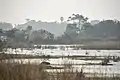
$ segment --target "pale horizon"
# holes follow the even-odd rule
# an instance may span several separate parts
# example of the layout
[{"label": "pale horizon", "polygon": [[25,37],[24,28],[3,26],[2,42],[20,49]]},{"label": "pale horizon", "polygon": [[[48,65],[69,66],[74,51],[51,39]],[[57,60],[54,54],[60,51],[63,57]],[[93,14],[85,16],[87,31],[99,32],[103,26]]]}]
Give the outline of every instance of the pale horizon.
[{"label": "pale horizon", "polygon": [[54,21],[60,21],[60,17],[64,17],[65,19],[65,20],[74,13],[78,13],[87,17],[91,20],[103,20],[110,19],[114,20],[115,19],[120,20],[120,10],[119,12],[120,7],[119,2],[120,4],[120,0],[0,0],[0,22],[8,22],[14,24],[19,24],[24,23],[26,18],[28,18],[32,20],[41,21],[49,21],[47,22]]}]

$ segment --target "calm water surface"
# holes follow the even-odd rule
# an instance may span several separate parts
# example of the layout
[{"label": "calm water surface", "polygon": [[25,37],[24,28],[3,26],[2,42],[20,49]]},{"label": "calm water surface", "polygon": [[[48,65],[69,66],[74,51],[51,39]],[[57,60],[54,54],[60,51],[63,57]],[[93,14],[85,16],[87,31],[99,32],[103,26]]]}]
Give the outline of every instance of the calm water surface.
[{"label": "calm water surface", "polygon": [[[24,54],[39,55],[51,55],[55,56],[64,55],[62,56],[69,55],[84,55],[85,57],[86,53],[87,52],[89,56],[107,56],[105,57],[110,56],[119,56],[120,58],[120,50],[80,50],[82,49],[77,50],[73,50],[73,49],[68,47],[68,48],[61,49],[61,45],[55,45],[55,47],[58,47],[55,49],[37,49],[37,48],[29,50],[25,49],[21,49],[19,48],[15,50],[16,49],[8,49],[7,53],[9,54],[13,53],[11,54]],[[120,75],[120,61],[118,62],[116,62],[110,61],[111,64],[115,64],[113,66],[109,66],[95,65],[72,65],[72,67],[74,71],[79,70],[82,68],[84,69],[84,72],[99,73],[109,73],[107,74],[112,73],[110,74],[115,73],[119,73]],[[27,63],[27,62],[40,64],[43,61],[51,62],[49,63],[53,66],[65,66],[60,64],[76,64],[91,63],[98,63],[102,61],[98,60],[81,60],[73,59],[75,60],[71,59],[64,58],[60,58],[58,59],[46,59],[48,60],[40,59],[17,59],[13,60],[18,62],[19,60],[20,62],[23,61],[23,63]],[[66,45],[63,45],[62,46],[66,47]],[[68,46],[70,45],[67,45],[67,47]],[[52,65],[53,64],[55,65]]]}]

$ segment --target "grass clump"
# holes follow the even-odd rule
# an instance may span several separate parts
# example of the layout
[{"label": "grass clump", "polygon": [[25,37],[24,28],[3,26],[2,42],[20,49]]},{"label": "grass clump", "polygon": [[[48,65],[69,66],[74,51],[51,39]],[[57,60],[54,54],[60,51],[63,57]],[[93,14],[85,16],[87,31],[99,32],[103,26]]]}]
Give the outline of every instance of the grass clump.
[{"label": "grass clump", "polygon": [[0,80],[48,80],[46,76],[48,76],[47,72],[45,71],[44,71],[43,67],[39,65],[29,64],[20,64],[14,63],[16,64],[10,63],[5,63],[1,62],[0,65]]}]

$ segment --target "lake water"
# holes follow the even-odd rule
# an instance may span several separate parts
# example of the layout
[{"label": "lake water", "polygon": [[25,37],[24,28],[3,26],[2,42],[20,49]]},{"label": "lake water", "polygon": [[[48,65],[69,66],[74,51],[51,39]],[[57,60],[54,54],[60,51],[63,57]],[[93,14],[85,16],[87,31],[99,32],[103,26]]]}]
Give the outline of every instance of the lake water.
[{"label": "lake water", "polygon": [[[19,48],[15,50],[16,49],[8,49],[7,53],[9,54],[13,53],[11,54],[23,54],[38,55],[47,55],[60,56],[60,55],[64,56],[67,55],[65,56],[70,55],[68,56],[73,55],[79,55],[86,56],[86,52],[87,52],[89,56],[107,56],[105,57],[110,56],[119,56],[120,58],[120,50],[84,50],[78,49],[80,50],[73,50],[75,49],[68,47],[72,45],[52,45],[53,46],[57,47],[54,49],[46,49],[42,48],[40,49],[36,48],[29,50],[25,49],[21,49]],[[114,74],[112,73],[120,74],[120,61],[118,62],[113,62],[111,59],[110,63],[114,65],[109,65],[105,66],[101,65],[72,65],[73,70],[76,71],[76,70],[80,71],[82,67],[84,71],[84,72],[97,73],[101,73]],[[27,62],[40,64],[43,60],[44,61],[50,62],[51,65],[56,67],[57,66],[65,66],[61,64],[76,64],[91,63],[98,63],[102,61],[100,60],[83,60],[71,59],[63,58],[59,58],[57,59],[46,59],[48,60],[41,59],[15,59],[15,61],[21,61],[21,60],[25,63],[27,63]],[[61,49],[61,47],[64,47],[64,49]],[[42,45],[45,46],[47,45]],[[47,46],[49,46],[48,44]],[[67,46],[67,48],[65,47]]]}]

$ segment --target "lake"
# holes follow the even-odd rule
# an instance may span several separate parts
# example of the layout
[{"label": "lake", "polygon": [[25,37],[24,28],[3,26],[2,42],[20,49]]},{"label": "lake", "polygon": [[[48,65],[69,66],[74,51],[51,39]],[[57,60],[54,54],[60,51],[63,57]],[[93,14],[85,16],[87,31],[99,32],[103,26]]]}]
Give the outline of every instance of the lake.
[{"label": "lake", "polygon": [[[6,53],[9,54],[24,54],[36,56],[37,55],[44,55],[61,56],[76,56],[74,55],[79,56],[102,56],[106,57],[111,56],[116,56],[120,57],[120,50],[86,50],[76,49],[70,46],[79,46],[77,45],[41,45],[41,48],[25,49],[27,48],[20,49],[22,48],[13,49],[9,48]],[[72,67],[73,71],[79,70],[77,71],[80,71],[82,67],[84,71],[84,72],[89,73],[87,72],[94,73],[99,73],[114,74],[112,73],[116,74],[120,74],[120,61],[116,62],[115,62],[112,60],[111,59],[109,63],[114,64],[112,65],[81,65],[79,64],[95,63],[99,63],[102,61],[100,60],[81,60],[78,58],[73,58],[75,59],[69,58],[60,58],[56,59],[58,58],[52,59],[53,58],[47,59],[42,59],[36,58],[38,59],[14,59],[14,61],[23,61],[23,63],[27,63],[27,62],[39,64],[43,61],[49,62],[51,65],[57,67],[57,66],[61,66],[61,67],[65,65],[63,64],[72,64]],[[50,49],[52,48],[45,48],[45,46],[51,46],[55,48]],[[47,70],[50,71],[52,70]],[[86,53],[87,51],[87,55]],[[53,69],[52,71],[54,71]]]}]

